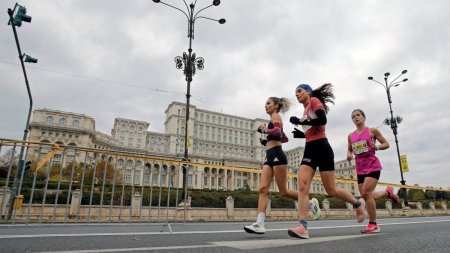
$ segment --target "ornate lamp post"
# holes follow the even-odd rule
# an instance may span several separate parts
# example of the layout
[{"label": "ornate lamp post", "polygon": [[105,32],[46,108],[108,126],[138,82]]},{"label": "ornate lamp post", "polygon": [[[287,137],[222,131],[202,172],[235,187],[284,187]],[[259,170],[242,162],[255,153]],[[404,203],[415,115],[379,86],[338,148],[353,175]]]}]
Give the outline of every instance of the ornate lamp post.
[{"label": "ornate lamp post", "polygon": [[[370,76],[368,79],[377,83],[381,84],[386,91],[388,101],[390,110],[390,118],[386,118],[383,123],[391,127],[395,138],[398,160],[400,169],[401,181],[400,181],[402,185],[405,185],[405,181],[403,175],[399,148],[397,134],[398,133],[397,129],[398,125],[402,122],[403,118],[400,116],[393,116],[392,103],[391,95],[390,90],[392,87],[396,87],[403,83],[409,80],[406,78],[400,81],[395,82],[398,78],[407,73],[407,70],[403,70],[400,75],[390,82],[387,80],[391,73],[387,72],[384,75],[384,84],[374,79]],[[404,194],[405,200],[405,205],[408,205],[407,199],[407,195],[404,188],[400,190],[402,190]]]},{"label": "ornate lamp post", "polygon": [[[201,57],[197,57],[195,53],[192,52],[192,41],[194,38],[194,25],[196,20],[201,18],[210,20],[215,21],[221,24],[225,24],[226,20],[222,18],[218,20],[203,16],[197,15],[204,10],[212,6],[216,6],[220,5],[220,0],[214,0],[211,5],[201,8],[199,11],[195,12],[195,9],[197,1],[188,5],[185,0],[183,0],[186,7],[186,11],[171,5],[159,0],[152,0],[156,3],[161,3],[167,6],[175,9],[180,11],[186,16],[188,23],[188,30],[189,44],[188,53],[184,52],[182,57],[180,56],[175,57],[174,61],[175,61],[177,69],[182,69],[187,81],[186,106],[185,131],[184,146],[185,149],[184,154],[184,160],[189,162],[188,149],[188,143],[189,136],[188,128],[189,116],[190,96],[190,86],[193,79],[192,79],[196,72],[196,69],[202,70],[204,68],[204,64],[205,60]],[[184,203],[186,203],[187,197],[187,166],[182,166],[183,170],[183,183],[184,199]]]},{"label": "ornate lamp post", "polygon": [[[9,17],[8,25],[11,25],[19,55],[19,57],[24,76],[30,102],[29,107],[28,115],[25,128],[23,137],[23,141],[27,140],[29,124],[31,115],[33,102],[30,88],[25,67],[24,62],[37,63],[37,59],[25,54],[21,50],[19,40],[17,34],[16,27],[20,27],[22,24],[22,22],[26,22],[30,23],[33,17],[26,15],[26,8],[16,3],[13,9],[9,8],[7,12]],[[25,144],[23,144],[20,151],[19,160],[19,165],[14,179],[13,188],[11,193],[10,202],[8,213],[8,219],[10,219],[12,215],[13,209],[13,204],[20,187],[18,187],[20,179],[23,175],[26,168],[26,164],[24,161],[25,157],[24,156]]]}]

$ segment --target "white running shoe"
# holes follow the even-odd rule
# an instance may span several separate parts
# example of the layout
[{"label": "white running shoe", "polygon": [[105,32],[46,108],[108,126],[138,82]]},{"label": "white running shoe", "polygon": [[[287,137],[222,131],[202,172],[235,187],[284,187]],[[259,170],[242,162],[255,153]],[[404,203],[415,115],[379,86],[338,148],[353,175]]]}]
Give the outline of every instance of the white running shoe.
[{"label": "white running shoe", "polygon": [[244,226],[244,230],[248,233],[259,234],[265,234],[266,232],[266,230],[264,224],[253,223],[252,225],[248,226]]},{"label": "white running shoe", "polygon": [[319,202],[316,198],[312,198],[309,202],[309,207],[312,213],[312,218],[315,220],[319,220],[321,215],[321,211],[320,209]]}]

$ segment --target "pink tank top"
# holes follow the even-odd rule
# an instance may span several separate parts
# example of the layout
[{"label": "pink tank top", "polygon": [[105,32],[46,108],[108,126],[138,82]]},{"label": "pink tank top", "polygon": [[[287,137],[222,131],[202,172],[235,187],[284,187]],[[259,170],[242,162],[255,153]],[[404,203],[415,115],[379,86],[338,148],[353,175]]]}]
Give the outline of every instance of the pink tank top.
[{"label": "pink tank top", "polygon": [[374,141],[369,132],[369,128],[367,126],[363,131],[363,132],[359,134],[355,130],[351,135],[351,140],[352,150],[355,156],[356,173],[359,175],[367,174],[372,172],[379,171],[383,168],[379,160],[375,155],[375,150],[369,145],[370,141]]}]

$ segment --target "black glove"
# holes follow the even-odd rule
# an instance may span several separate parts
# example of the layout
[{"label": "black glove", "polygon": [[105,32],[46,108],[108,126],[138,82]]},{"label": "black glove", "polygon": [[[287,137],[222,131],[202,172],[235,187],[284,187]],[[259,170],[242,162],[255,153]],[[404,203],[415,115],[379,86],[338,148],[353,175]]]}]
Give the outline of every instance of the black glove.
[{"label": "black glove", "polygon": [[295,138],[304,138],[306,137],[304,133],[298,129],[296,128],[295,127],[293,132],[292,130],[293,136]]},{"label": "black glove", "polygon": [[289,120],[292,124],[299,125],[301,124],[301,120],[297,117],[293,116],[291,116]]},{"label": "black glove", "polygon": [[268,145],[267,144],[267,140],[265,139],[259,138],[261,139],[259,139],[261,144],[264,146]]}]

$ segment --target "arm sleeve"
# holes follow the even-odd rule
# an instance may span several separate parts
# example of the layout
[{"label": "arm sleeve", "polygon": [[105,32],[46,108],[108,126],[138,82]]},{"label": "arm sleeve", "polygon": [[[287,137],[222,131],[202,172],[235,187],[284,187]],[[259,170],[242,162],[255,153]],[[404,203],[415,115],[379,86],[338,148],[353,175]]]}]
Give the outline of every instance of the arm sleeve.
[{"label": "arm sleeve", "polygon": [[280,136],[281,134],[281,124],[278,122],[273,123],[274,127],[271,129],[266,129],[264,133],[272,136]]},{"label": "arm sleeve", "polygon": [[309,120],[309,125],[316,126],[326,125],[327,121],[327,118],[324,110],[322,109],[315,111],[317,118]]}]

